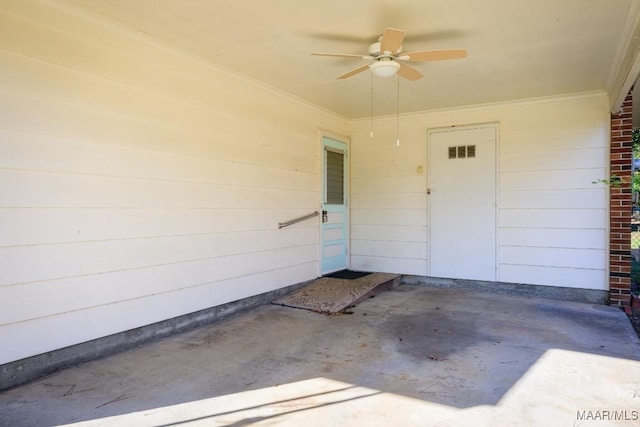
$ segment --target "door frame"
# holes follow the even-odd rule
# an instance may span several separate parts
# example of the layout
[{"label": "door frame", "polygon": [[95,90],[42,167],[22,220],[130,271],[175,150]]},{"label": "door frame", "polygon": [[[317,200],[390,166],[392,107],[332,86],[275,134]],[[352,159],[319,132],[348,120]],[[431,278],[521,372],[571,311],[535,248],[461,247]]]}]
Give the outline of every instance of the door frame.
[{"label": "door frame", "polygon": [[346,268],[349,269],[351,265],[350,248],[351,245],[350,236],[350,149],[351,149],[349,137],[326,130],[321,129],[318,134],[318,152],[319,188],[318,195],[319,211],[321,212],[318,230],[318,277],[327,274],[323,272],[323,236],[322,209],[326,189],[324,163],[324,137],[346,145],[345,156],[345,180],[344,184],[345,206],[345,223],[344,227],[345,237],[346,263]]},{"label": "door frame", "polygon": [[431,174],[431,135],[435,133],[450,132],[483,128],[493,128],[495,131],[495,163],[494,167],[495,181],[495,223],[494,227],[495,239],[495,282],[501,282],[500,267],[500,230],[499,226],[500,222],[500,141],[500,122],[481,122],[481,123],[461,125],[453,125],[442,127],[427,128],[427,172],[426,176],[427,182],[427,218],[428,230],[427,253],[428,259],[426,269],[428,276],[431,276],[431,241],[432,220],[431,218],[432,208],[431,199],[429,196],[432,183]]}]

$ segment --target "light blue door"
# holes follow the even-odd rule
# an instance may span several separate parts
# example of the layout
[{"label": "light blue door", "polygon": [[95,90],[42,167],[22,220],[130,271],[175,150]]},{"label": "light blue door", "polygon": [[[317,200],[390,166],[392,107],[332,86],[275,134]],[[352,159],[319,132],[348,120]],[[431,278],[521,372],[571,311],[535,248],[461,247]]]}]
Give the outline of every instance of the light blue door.
[{"label": "light blue door", "polygon": [[347,268],[348,264],[348,211],[347,207],[348,183],[347,143],[323,137],[323,176],[321,244],[321,271],[322,275]]}]

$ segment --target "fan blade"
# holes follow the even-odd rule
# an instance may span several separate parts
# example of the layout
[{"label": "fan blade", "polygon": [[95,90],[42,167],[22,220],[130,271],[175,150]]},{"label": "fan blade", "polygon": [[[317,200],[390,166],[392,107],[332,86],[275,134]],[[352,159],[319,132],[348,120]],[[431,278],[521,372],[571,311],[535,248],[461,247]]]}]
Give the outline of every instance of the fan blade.
[{"label": "fan blade", "polygon": [[383,52],[389,52],[393,54],[397,53],[401,47],[404,37],[405,32],[402,30],[391,28],[387,28],[384,32],[381,42],[380,50]]},{"label": "fan blade", "polygon": [[369,68],[369,64],[367,64],[359,67],[344,74],[336,78],[339,79],[345,79],[362,72],[368,69]]},{"label": "fan blade", "polygon": [[399,76],[400,76],[411,81],[414,81],[419,79],[423,77],[423,74],[421,73],[416,69],[408,65],[401,62],[399,62],[400,64],[400,68],[398,71]]},{"label": "fan blade", "polygon": [[420,51],[414,52],[404,53],[398,57],[398,59],[412,61],[433,61],[442,60],[459,59],[467,57],[467,51],[464,49],[457,49],[455,50],[438,50]]},{"label": "fan blade", "polygon": [[362,59],[372,59],[374,58],[368,55],[349,54],[335,53],[311,53],[311,55],[317,56],[321,56],[342,57],[358,58]]}]

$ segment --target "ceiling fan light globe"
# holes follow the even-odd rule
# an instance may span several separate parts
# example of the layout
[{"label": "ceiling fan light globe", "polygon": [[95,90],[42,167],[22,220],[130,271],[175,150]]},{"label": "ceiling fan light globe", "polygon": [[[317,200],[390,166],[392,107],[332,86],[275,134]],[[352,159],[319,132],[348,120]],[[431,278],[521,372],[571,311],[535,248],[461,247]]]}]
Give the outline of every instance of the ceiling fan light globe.
[{"label": "ceiling fan light globe", "polygon": [[400,68],[400,64],[398,62],[391,60],[387,60],[385,61],[376,61],[369,65],[370,70],[377,76],[382,77],[388,77],[393,75],[397,73]]}]

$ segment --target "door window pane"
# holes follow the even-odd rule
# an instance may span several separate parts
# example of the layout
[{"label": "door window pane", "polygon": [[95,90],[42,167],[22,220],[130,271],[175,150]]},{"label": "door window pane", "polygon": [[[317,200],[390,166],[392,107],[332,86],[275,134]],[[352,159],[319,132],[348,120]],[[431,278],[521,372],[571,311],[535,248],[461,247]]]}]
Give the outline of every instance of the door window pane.
[{"label": "door window pane", "polygon": [[326,187],[326,204],[338,204],[342,205],[344,202],[344,155],[343,153],[326,150],[326,180],[327,178]]}]

